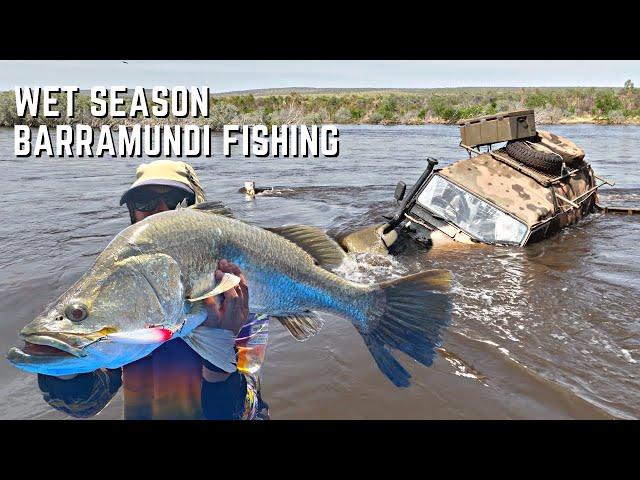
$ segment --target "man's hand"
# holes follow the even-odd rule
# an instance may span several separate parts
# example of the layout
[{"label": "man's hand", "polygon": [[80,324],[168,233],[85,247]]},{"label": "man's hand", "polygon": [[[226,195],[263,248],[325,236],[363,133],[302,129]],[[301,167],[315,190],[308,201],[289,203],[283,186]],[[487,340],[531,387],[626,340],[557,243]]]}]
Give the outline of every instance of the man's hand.
[{"label": "man's hand", "polygon": [[208,317],[204,324],[211,327],[231,330],[236,336],[245,323],[249,313],[249,300],[248,285],[246,279],[237,265],[222,258],[218,263],[218,268],[215,272],[215,278],[218,283],[226,272],[237,276],[241,279],[239,284],[235,287],[221,294],[222,300],[220,308],[217,306],[215,297],[207,298],[203,300],[208,313]]}]

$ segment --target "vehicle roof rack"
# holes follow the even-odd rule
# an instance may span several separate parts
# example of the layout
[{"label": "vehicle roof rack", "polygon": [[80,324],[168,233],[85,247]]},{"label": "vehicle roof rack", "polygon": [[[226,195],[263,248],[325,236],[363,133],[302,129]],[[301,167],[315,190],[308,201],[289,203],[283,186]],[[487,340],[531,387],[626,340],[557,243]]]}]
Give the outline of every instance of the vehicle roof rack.
[{"label": "vehicle roof rack", "polygon": [[560,181],[578,171],[583,167],[571,169],[567,169],[559,176],[555,177],[528,167],[509,156],[505,150],[501,148],[501,149],[484,152],[481,151],[476,148],[466,145],[461,142],[460,146],[469,152],[470,157],[473,152],[477,155],[488,154],[497,160],[507,164],[527,176],[533,179],[541,185],[545,187],[548,187]]},{"label": "vehicle roof rack", "polygon": [[475,147],[513,140],[525,139],[536,136],[535,114],[534,110],[518,110],[516,111],[503,112],[459,121],[461,140],[463,144]]}]

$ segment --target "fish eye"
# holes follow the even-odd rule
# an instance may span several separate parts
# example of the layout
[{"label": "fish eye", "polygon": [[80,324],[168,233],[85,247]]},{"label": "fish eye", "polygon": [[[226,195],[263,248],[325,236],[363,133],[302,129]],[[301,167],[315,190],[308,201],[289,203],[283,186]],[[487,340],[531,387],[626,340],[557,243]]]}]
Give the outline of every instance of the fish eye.
[{"label": "fish eye", "polygon": [[88,309],[85,304],[79,303],[72,303],[66,307],[65,311],[65,315],[68,319],[72,321],[77,322],[84,320],[88,315]]}]

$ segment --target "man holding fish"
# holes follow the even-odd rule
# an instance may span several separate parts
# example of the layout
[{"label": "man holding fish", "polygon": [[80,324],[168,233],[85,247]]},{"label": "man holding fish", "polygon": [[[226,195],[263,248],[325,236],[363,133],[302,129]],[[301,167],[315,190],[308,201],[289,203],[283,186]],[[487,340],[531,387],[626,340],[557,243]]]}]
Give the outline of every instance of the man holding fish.
[{"label": "man holding fish", "polygon": [[[93,372],[59,377],[39,374],[39,387],[51,405],[73,416],[92,416],[105,407],[123,382],[124,386],[125,419],[187,418],[244,419],[268,418],[268,407],[260,397],[257,373],[263,360],[268,332],[268,316],[249,315],[248,282],[236,264],[221,258],[215,273],[216,280],[221,281],[225,273],[239,276],[239,284],[221,294],[220,307],[213,296],[202,299],[208,315],[203,325],[233,332],[239,357],[239,371],[228,373],[199,356],[183,341],[165,343],[146,357],[122,367],[122,377],[119,370],[100,369]],[[197,176],[190,165],[183,162],[162,160],[139,166],[137,172],[137,179],[121,197],[120,204],[127,204],[132,225],[156,213],[175,209],[179,205],[188,206],[205,201],[205,195]],[[252,324],[244,328],[250,318]]]},{"label": "man holding fish", "polygon": [[[220,325],[240,325],[236,312],[244,312],[244,298],[252,311],[262,312],[279,321],[297,341],[305,341],[320,331],[325,321],[315,312],[328,312],[349,321],[361,337],[381,372],[397,387],[410,387],[411,375],[393,354],[399,350],[423,365],[430,366],[442,341],[442,333],[451,320],[450,271],[436,269],[428,270],[374,284],[361,284],[346,279],[333,272],[345,261],[346,252],[322,230],[304,224],[264,228],[236,218],[225,206],[214,202],[197,203],[201,190],[190,168],[172,180],[183,183],[182,176],[193,184],[194,206],[166,191],[160,203],[150,197],[135,198],[131,224],[114,238],[82,277],[19,333],[26,345],[11,348],[6,356],[14,365],[24,371],[58,376],[93,371],[100,368],[115,369],[153,357],[160,348],[172,349],[183,342],[191,348],[187,351],[207,360],[205,375],[256,371],[264,351],[267,316],[258,316],[248,322],[238,335]],[[141,186],[150,164],[141,166],[135,186]],[[226,292],[225,300],[216,308],[213,303]],[[160,204],[176,210],[157,211]]]}]

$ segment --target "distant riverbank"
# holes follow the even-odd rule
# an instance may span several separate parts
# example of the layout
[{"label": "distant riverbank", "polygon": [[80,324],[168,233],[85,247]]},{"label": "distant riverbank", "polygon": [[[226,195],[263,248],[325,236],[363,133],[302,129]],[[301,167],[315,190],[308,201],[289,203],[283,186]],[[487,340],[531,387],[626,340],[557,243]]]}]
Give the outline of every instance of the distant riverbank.
[{"label": "distant riverbank", "polygon": [[[18,118],[15,109],[14,92],[0,92],[0,126],[12,126],[16,124],[47,125],[83,123],[97,127],[107,124],[115,126],[125,124],[192,124],[209,125],[216,131],[226,124],[355,124],[406,125],[437,124],[453,124],[462,119],[512,110],[535,109],[537,122],[543,124],[627,124],[640,125],[640,91],[629,80],[623,88],[468,88],[405,90],[313,90],[305,89],[222,94],[213,95],[210,100],[209,118],[174,118],[94,118],[90,113],[90,97],[81,93],[77,99],[76,115],[72,118],[62,117],[54,119],[39,117]],[[60,95],[60,103],[65,104],[64,95]]]}]

